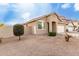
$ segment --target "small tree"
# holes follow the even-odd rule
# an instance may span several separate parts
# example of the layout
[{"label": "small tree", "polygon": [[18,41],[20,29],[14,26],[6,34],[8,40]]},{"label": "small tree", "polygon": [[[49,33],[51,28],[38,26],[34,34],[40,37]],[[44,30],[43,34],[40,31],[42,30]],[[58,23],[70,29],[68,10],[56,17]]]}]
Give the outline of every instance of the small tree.
[{"label": "small tree", "polygon": [[15,36],[19,36],[19,41],[21,39],[20,36],[24,34],[24,26],[20,24],[17,24],[13,26],[13,32]]}]

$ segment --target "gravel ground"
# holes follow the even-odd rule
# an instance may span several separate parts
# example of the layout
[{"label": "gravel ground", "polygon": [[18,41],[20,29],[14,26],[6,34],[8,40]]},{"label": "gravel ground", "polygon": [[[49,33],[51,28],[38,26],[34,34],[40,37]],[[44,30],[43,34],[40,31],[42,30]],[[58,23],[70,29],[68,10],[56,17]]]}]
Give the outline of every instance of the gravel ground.
[{"label": "gravel ground", "polygon": [[58,35],[55,37],[50,37],[46,35],[28,35],[24,36],[26,35],[22,36],[22,40],[20,40],[19,42],[18,37],[13,37],[2,39],[2,43],[0,45],[0,55],[3,56],[79,56],[79,39],[74,37],[69,39],[71,40],[68,42],[66,42],[63,35]]}]

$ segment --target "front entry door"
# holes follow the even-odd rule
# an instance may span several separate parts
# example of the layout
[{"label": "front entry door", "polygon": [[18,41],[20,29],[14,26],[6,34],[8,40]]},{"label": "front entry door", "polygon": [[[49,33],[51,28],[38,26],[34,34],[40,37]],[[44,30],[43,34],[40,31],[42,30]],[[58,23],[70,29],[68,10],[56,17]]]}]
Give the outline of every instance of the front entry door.
[{"label": "front entry door", "polygon": [[56,22],[52,22],[52,32],[56,32]]}]

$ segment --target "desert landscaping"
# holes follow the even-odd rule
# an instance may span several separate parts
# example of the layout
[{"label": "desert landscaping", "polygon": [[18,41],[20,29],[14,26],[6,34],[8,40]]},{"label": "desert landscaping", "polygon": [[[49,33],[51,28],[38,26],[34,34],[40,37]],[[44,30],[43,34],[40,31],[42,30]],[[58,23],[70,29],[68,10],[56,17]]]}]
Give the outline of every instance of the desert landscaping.
[{"label": "desert landscaping", "polygon": [[2,39],[2,43],[0,43],[0,55],[3,56],[66,56],[79,55],[79,39],[75,37],[70,38],[70,41],[68,42],[65,41],[64,36],[65,35],[58,35],[54,37],[50,37],[46,35],[24,35],[20,38],[22,38],[19,42],[18,37],[12,36],[14,37],[4,38]]},{"label": "desert landscaping", "polygon": [[[18,37],[13,35],[13,28],[11,27],[5,27],[5,30],[4,28],[0,29],[0,34],[1,32],[0,37],[2,38],[0,38],[2,42],[0,44],[0,56],[75,56],[79,55],[79,39],[77,35],[77,37],[75,36],[71,37],[69,40],[69,42],[67,42],[66,43],[65,38],[64,34],[62,35],[59,34],[53,37],[51,36],[45,35],[47,34],[43,35],[44,34],[40,35],[27,34],[27,31],[25,31],[23,36],[21,36],[21,40],[18,40]],[[77,33],[73,34],[75,35]],[[71,32],[70,35],[72,34]],[[78,36],[78,32],[77,34]]]}]

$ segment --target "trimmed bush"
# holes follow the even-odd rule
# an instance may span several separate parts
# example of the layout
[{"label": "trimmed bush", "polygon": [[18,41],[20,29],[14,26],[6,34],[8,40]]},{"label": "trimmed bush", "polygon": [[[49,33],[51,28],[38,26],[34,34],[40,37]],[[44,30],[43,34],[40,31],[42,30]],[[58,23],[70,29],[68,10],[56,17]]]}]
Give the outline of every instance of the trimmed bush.
[{"label": "trimmed bush", "polygon": [[56,32],[50,32],[49,31],[48,36],[56,36]]},{"label": "trimmed bush", "polygon": [[24,33],[24,26],[20,24],[16,24],[15,26],[14,24],[13,31],[13,32],[15,36],[19,36],[19,41],[20,39],[20,35],[21,37]]}]

